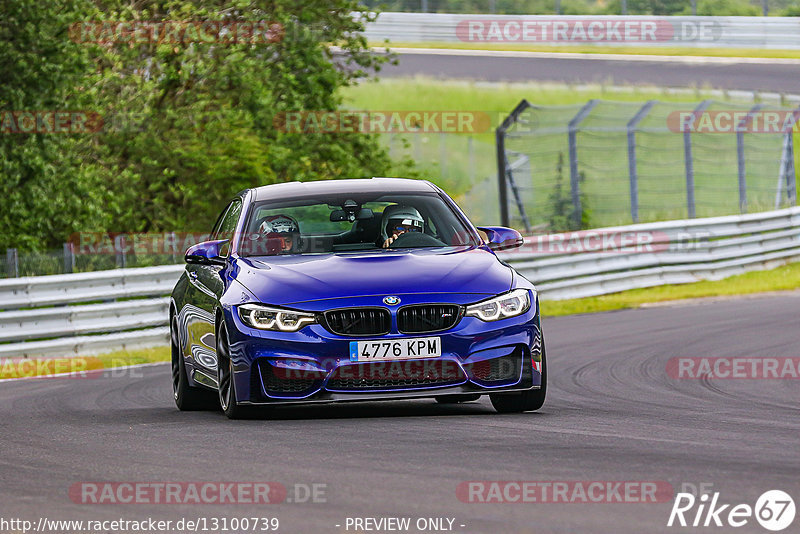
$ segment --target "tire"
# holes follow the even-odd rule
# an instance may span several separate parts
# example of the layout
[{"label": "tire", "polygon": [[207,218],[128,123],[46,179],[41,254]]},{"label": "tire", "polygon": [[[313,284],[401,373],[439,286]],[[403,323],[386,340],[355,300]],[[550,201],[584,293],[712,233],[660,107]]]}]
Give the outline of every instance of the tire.
[{"label": "tire", "polygon": [[460,394],[456,395],[439,396],[435,397],[436,402],[440,404],[454,404],[473,401],[478,400],[481,396],[481,394]]},{"label": "tire", "polygon": [[543,340],[542,345],[542,369],[541,388],[510,394],[491,394],[490,397],[491,402],[496,411],[500,413],[520,413],[528,411],[535,411],[541,408],[545,401],[547,386],[547,373],[546,354]]},{"label": "tire", "polygon": [[256,418],[263,414],[266,410],[260,410],[258,407],[241,405],[236,402],[236,397],[235,380],[233,380],[233,364],[230,356],[229,347],[226,330],[223,323],[217,330],[217,378],[219,386],[218,391],[218,402],[224,414],[230,419],[251,419]]},{"label": "tire", "polygon": [[177,319],[174,314],[170,322],[171,362],[173,394],[176,405],[180,411],[190,411],[213,410],[217,409],[216,397],[213,392],[190,386],[179,341]]}]

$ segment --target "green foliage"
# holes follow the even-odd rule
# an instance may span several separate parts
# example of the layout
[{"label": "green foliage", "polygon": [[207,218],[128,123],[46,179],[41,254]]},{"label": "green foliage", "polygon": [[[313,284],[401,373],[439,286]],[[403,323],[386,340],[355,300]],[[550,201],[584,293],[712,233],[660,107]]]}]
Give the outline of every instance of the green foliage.
[{"label": "green foliage", "polygon": [[[564,172],[565,161],[563,152],[559,152],[553,189],[549,196],[549,205],[551,210],[548,221],[548,232],[555,233],[591,228],[591,216],[585,192],[580,192],[581,207],[580,222],[577,222],[572,197],[570,183],[565,183]],[[581,171],[579,175],[579,184],[583,184],[586,178],[585,173]]]},{"label": "green foliage", "polygon": [[[43,244],[58,242],[77,229],[96,230],[108,220],[102,210],[102,202],[99,187],[105,180],[103,169],[97,165],[80,150],[81,140],[66,135],[25,134],[13,133],[14,123],[5,122],[9,133],[0,133],[0,248],[15,246],[30,249],[42,248]],[[4,73],[0,87],[0,110],[8,121],[13,111],[60,110],[81,109],[81,97],[72,91],[80,83],[88,64],[87,51],[67,38],[67,26],[81,14],[81,4],[76,1],[44,2],[33,5],[26,1],[6,0],[0,24],[0,72]]]},{"label": "green foliage", "polygon": [[[364,13],[360,21],[350,14],[363,10],[356,0],[235,0],[227,3],[209,0],[124,1],[116,0],[40,0],[34,6],[27,0],[4,0],[4,16],[0,23],[0,68],[6,75],[0,86],[0,110],[43,110],[90,109],[105,117],[102,132],[79,135],[30,134],[0,135],[0,247],[41,248],[57,246],[75,231],[151,232],[166,231],[207,231],[226,200],[243,188],[283,181],[359,177],[385,174],[392,164],[375,138],[362,134],[292,134],[280,132],[273,124],[278,113],[301,110],[330,111],[341,106],[339,90],[380,69],[385,59],[368,53],[361,29],[375,14]],[[280,24],[283,38],[273,43],[157,42],[113,42],[98,44],[71,41],[68,28],[75,22],[132,21],[267,21]],[[335,60],[330,47],[333,43],[341,49]]]}]

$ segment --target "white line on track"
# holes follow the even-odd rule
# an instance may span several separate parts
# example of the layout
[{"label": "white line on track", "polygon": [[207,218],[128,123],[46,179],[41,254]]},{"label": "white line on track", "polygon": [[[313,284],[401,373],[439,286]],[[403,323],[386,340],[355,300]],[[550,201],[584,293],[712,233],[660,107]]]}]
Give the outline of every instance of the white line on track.
[{"label": "white line on track", "polygon": [[[800,59],[788,58],[721,57],[705,56],[683,56],[636,54],[608,54],[553,52],[515,51],[467,49],[411,48],[397,47],[390,47],[391,51],[398,54],[415,55],[429,55],[483,57],[536,58],[545,59],[574,59],[616,61],[656,62],[667,62],[691,64],[714,64],[718,65],[755,64],[800,65]],[[374,51],[379,52],[384,49],[374,47]]]},{"label": "white line on track", "polygon": [[162,362],[158,362],[139,364],[124,366],[90,370],[86,371],[78,371],[66,373],[62,373],[49,375],[31,376],[4,379],[0,379],[0,384],[10,382],[14,382],[26,380],[45,380],[57,378],[64,378],[77,375],[94,374],[98,374],[106,372],[116,372],[122,370],[141,368],[169,364],[169,360]]}]

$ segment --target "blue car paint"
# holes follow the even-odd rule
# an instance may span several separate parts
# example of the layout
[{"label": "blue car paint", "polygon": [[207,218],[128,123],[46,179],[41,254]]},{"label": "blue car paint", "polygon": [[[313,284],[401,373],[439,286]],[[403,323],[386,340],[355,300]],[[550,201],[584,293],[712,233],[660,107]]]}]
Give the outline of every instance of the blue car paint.
[{"label": "blue car paint", "polygon": [[[448,195],[429,182],[397,179],[375,179],[283,184],[264,187],[240,193],[244,208],[230,247],[233,252],[224,266],[188,265],[172,294],[172,312],[179,316],[179,337],[190,386],[212,386],[216,376],[214,349],[215,326],[222,319],[227,330],[238,402],[295,402],[352,400],[422,396],[449,393],[487,393],[499,390],[517,390],[538,387],[542,377],[532,366],[527,352],[541,334],[535,286],[498,259],[487,245],[462,246],[431,249],[394,249],[383,251],[264,257],[239,257],[236,252],[251,203],[265,199],[307,195],[319,188],[340,192],[351,189],[387,191],[436,192],[479,241],[478,232]],[[334,335],[319,324],[308,325],[297,332],[276,332],[250,328],[239,319],[236,306],[250,302],[281,306],[309,312],[351,307],[384,307],[392,313],[392,331],[384,336],[373,336],[368,339],[390,339],[427,336],[423,334],[399,334],[395,314],[401,306],[420,303],[451,303],[465,306],[516,288],[529,289],[533,301],[530,309],[523,315],[488,323],[474,317],[463,317],[453,328],[433,334],[442,340],[442,359],[462,366],[519,351],[524,355],[519,379],[489,386],[469,377],[463,383],[442,388],[418,388],[362,391],[345,393],[325,390],[327,379],[317,388],[301,395],[278,395],[251,389],[259,386],[259,373],[253,363],[263,358],[272,364],[330,371],[349,362],[349,344],[355,337]],[[388,306],[382,302],[387,295],[400,297],[401,305]]]}]

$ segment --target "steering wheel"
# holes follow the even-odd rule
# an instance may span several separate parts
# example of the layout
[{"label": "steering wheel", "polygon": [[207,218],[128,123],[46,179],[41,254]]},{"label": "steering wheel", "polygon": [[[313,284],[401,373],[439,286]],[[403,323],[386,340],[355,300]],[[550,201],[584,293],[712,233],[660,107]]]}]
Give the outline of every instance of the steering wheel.
[{"label": "steering wheel", "polygon": [[405,232],[397,237],[389,246],[389,248],[403,248],[428,247],[445,246],[445,243],[427,234],[419,232]]}]

